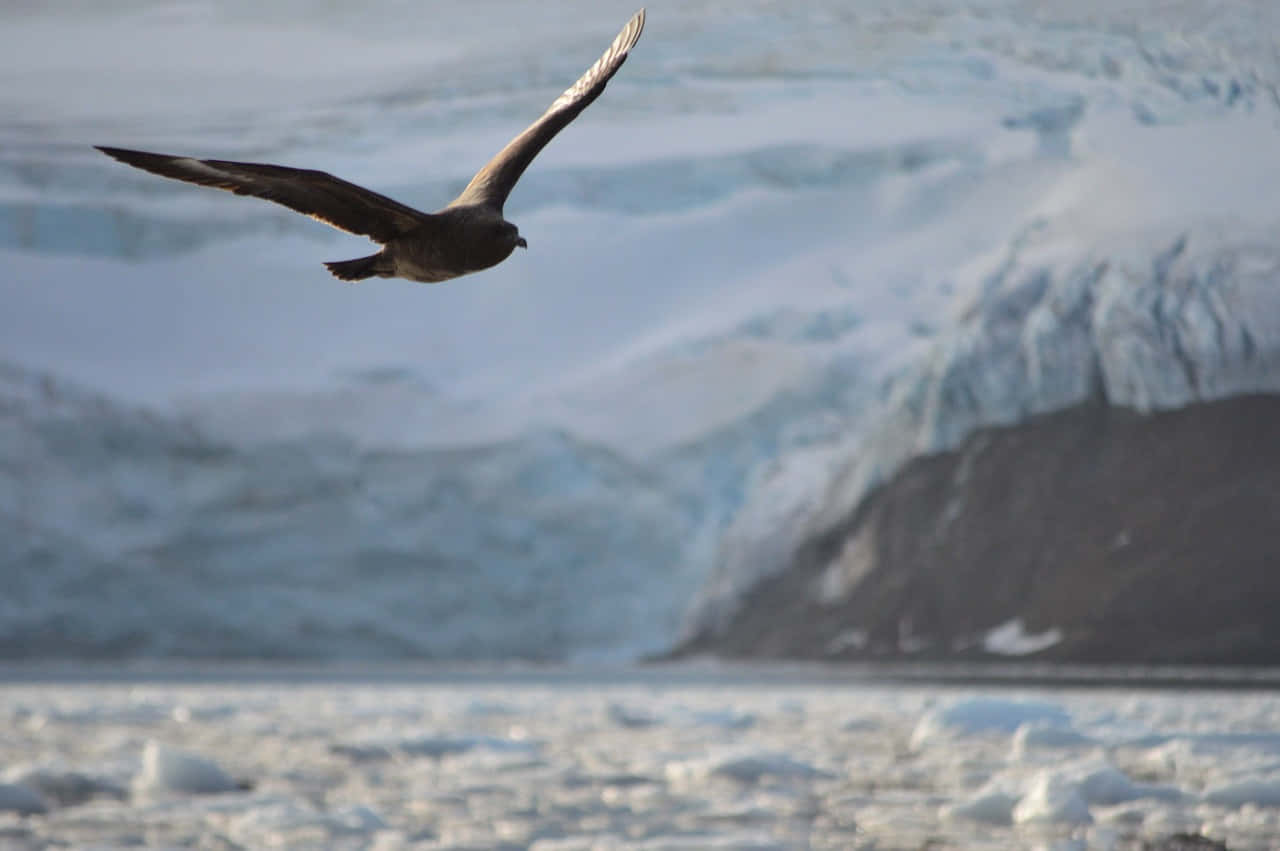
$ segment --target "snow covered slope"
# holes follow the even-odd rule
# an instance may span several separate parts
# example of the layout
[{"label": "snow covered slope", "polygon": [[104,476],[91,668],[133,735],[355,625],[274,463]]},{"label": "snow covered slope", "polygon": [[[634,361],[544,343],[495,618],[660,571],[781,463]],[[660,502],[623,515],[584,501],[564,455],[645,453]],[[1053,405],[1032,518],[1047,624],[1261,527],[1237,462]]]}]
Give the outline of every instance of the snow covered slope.
[{"label": "snow covered slope", "polygon": [[658,648],[674,639],[696,593],[691,625],[722,617],[740,591],[912,454],[954,444],[970,429],[1103,393],[1114,402],[1152,408],[1269,386],[1276,343],[1269,239],[1280,219],[1274,5],[1240,0],[1203,15],[1198,4],[1076,4],[1068,11],[1033,2],[807,4],[803,10],[713,1],[651,8],[646,36],[607,93],[540,156],[507,205],[531,250],[485,274],[435,288],[381,280],[352,288],[332,281],[318,263],[364,252],[365,244],[277,208],[128,171],[86,147],[101,143],[320,167],[428,209],[440,204],[591,61],[621,21],[582,0],[542,8],[442,6],[427,19],[403,3],[306,5],[136,0],[108,12],[89,2],[5,10],[0,33],[0,221],[0,358],[7,363],[0,504],[25,602],[0,618],[10,653],[618,655]]}]

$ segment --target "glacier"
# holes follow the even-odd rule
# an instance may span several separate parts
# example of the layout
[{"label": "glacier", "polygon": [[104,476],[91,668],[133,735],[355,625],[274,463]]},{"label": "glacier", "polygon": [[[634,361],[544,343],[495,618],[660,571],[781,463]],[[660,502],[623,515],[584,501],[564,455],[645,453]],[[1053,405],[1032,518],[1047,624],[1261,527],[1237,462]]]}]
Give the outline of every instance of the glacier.
[{"label": "glacier", "polygon": [[673,627],[672,616],[693,586],[660,559],[674,561],[699,520],[696,501],[632,462],[556,431],[537,431],[515,440],[458,449],[364,450],[340,434],[277,439],[244,449],[201,434],[199,425],[126,408],[44,377],[7,366],[0,370],[0,471],[0,513],[8,587],[0,613],[0,643],[5,655],[175,656],[205,658],[489,658],[508,655],[547,660],[581,652],[629,654],[660,648]]},{"label": "glacier", "polygon": [[509,213],[530,241],[528,256],[452,286],[334,285],[319,266],[359,242],[276,208],[124,171],[87,148],[102,143],[320,167],[428,209],[452,196],[475,168],[550,101],[615,24],[583,0],[496,33],[492,21],[531,17],[512,2],[489,14],[448,7],[426,31],[398,25],[404,4],[336,5],[298,18],[299,3],[134,1],[109,15],[91,4],[5,10],[0,45],[11,58],[0,79],[0,515],[3,567],[15,590],[0,605],[0,654],[244,657],[635,658],[726,618],[740,595],[912,457],[954,446],[972,431],[1097,398],[1145,412],[1277,386],[1276,231],[1280,218],[1276,58],[1267,37],[1280,23],[1271,4],[1238,0],[1207,20],[1195,3],[1054,5],[1022,2],[809,4],[803,11],[702,2],[651,12],[647,36],[605,96],[541,155],[511,198]]}]

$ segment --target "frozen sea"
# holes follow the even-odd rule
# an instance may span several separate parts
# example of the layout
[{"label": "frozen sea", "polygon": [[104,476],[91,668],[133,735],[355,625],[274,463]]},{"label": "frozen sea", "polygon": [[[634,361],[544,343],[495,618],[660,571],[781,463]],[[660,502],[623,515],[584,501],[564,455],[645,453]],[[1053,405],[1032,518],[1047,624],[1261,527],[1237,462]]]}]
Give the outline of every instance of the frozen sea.
[{"label": "frozen sea", "polygon": [[1280,700],[1274,690],[1134,686],[1132,679],[1086,686],[948,683],[937,679],[872,677],[867,670],[696,666],[668,668],[310,669],[270,668],[6,670],[0,689],[0,848],[120,848],[530,849],[536,851],[723,849],[1124,849],[1181,832],[1201,833],[1239,849],[1280,848]]}]

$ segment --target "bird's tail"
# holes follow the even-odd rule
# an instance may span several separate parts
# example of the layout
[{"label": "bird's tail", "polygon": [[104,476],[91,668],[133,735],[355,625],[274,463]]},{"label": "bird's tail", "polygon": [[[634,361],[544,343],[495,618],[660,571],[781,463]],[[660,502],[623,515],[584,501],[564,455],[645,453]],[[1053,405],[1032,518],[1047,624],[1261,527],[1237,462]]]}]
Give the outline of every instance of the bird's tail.
[{"label": "bird's tail", "polygon": [[327,262],[324,264],[335,277],[345,281],[357,281],[376,276],[385,277],[393,276],[394,270],[390,261],[382,251],[376,254],[351,260]]}]

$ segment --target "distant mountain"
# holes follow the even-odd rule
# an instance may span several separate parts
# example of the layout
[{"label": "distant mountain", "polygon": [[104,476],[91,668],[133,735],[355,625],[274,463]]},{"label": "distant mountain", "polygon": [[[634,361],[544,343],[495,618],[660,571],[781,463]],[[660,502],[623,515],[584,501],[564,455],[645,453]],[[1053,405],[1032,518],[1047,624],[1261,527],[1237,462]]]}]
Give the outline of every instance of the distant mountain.
[{"label": "distant mountain", "polygon": [[1280,604],[1280,542],[1271,531],[1280,508],[1280,395],[1280,360],[1280,249],[1238,233],[1172,237],[1142,260],[1143,242],[1066,261],[1052,250],[1016,250],[988,276],[960,326],[900,381],[869,440],[828,450],[816,466],[811,452],[795,461],[800,476],[825,475],[791,511],[778,506],[797,489],[782,470],[747,503],[746,518],[770,503],[780,526],[738,524],[722,551],[719,588],[732,587],[739,607],[707,596],[681,647],[737,655],[831,657],[905,655],[940,657],[1027,653],[1055,659],[1151,662],[1280,662],[1280,634],[1271,615]]}]

